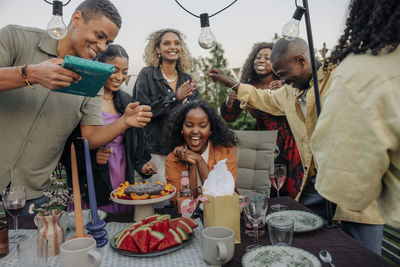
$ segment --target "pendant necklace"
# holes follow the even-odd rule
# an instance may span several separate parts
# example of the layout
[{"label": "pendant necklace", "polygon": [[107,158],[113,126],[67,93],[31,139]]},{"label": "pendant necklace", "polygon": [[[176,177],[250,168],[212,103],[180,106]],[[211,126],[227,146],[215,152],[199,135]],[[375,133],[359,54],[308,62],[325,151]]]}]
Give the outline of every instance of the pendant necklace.
[{"label": "pendant necklace", "polygon": [[174,74],[174,78],[172,79],[168,79],[164,73],[163,72],[162,68],[160,67],[162,74],[164,78],[168,83],[172,83],[175,82],[175,81],[177,77],[177,71],[175,70]]},{"label": "pendant necklace", "polygon": [[110,102],[113,98],[113,95],[109,96],[102,95],[104,96],[102,97],[106,102]]}]

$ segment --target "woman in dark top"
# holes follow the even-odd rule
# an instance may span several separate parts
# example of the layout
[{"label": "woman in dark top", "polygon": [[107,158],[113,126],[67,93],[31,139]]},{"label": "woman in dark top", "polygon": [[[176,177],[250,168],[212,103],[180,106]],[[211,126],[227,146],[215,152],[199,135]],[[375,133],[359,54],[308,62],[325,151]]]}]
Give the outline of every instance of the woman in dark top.
[{"label": "woman in dark top", "polygon": [[153,176],[150,180],[165,182],[165,160],[167,152],[162,142],[163,133],[168,121],[168,116],[175,107],[185,102],[200,98],[190,77],[186,72],[189,68],[190,62],[190,54],[180,32],[174,29],[163,29],[150,34],[144,55],[144,60],[148,66],[143,68],[139,74],[133,89],[133,94],[140,103],[151,106],[153,115],[151,121],[145,128],[146,144],[152,155],[152,160],[156,165],[158,170],[158,174]]},{"label": "woman in dark top", "polygon": [[[281,190],[282,193],[286,193],[295,198],[300,188],[303,175],[303,171],[299,153],[297,149],[295,141],[285,116],[275,116],[253,108],[247,107],[248,111],[256,120],[254,130],[278,130],[278,135],[277,144],[280,150],[280,155],[276,158],[275,163],[281,163],[287,165],[287,177],[286,182]],[[240,82],[251,84],[257,88],[262,89],[276,89],[283,86],[273,72],[270,63],[270,57],[273,46],[273,43],[266,43],[264,42],[257,45],[252,51],[248,57],[242,69]],[[222,104],[220,108],[222,117],[227,121],[231,122],[238,118],[243,111],[240,107],[240,103],[237,99],[237,92],[231,91],[227,102]],[[276,190],[272,190],[270,194],[275,194]]]}]

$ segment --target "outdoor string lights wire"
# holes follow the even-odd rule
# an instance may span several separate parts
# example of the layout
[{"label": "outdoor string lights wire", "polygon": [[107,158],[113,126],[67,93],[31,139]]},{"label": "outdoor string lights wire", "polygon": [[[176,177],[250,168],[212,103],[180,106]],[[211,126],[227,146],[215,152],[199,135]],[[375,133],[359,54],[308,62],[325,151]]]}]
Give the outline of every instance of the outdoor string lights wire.
[{"label": "outdoor string lights wire", "polygon": [[209,18],[214,16],[220,13],[228,8],[234,4],[238,0],[235,0],[230,4],[222,9],[211,15],[208,15],[208,13],[203,13],[199,15],[194,14],[181,5],[178,0],[174,1],[184,10],[188,13],[197,18],[200,18],[201,26],[201,32],[198,41],[200,46],[205,49],[209,49],[215,46],[216,40],[215,36],[210,29],[209,24]]}]

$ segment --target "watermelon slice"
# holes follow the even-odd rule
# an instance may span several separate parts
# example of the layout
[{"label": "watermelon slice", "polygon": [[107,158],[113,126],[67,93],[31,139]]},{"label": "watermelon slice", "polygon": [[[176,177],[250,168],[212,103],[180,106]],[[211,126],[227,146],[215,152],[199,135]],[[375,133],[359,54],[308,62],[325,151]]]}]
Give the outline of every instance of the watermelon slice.
[{"label": "watermelon slice", "polygon": [[149,223],[157,219],[160,215],[161,214],[155,214],[151,215],[142,219],[141,221],[143,224],[144,225]]},{"label": "watermelon slice", "polygon": [[179,222],[180,218],[176,218],[171,220],[170,221],[170,227],[174,229],[175,230]]},{"label": "watermelon slice", "polygon": [[183,241],[182,240],[177,232],[170,228],[167,234],[156,249],[157,251],[161,251],[178,245],[182,244]]},{"label": "watermelon slice", "polygon": [[122,237],[119,243],[116,245],[119,249],[136,253],[139,253],[139,250],[136,245],[129,232],[125,232],[125,233]]},{"label": "watermelon slice", "polygon": [[176,231],[179,235],[181,237],[182,241],[185,241],[189,239],[189,235],[180,227],[178,226],[176,230]]},{"label": "watermelon slice", "polygon": [[185,222],[181,220],[180,219],[175,229],[173,228],[175,231],[177,228],[178,227],[182,228],[182,230],[183,230],[189,235],[193,234],[194,232],[192,228]]},{"label": "watermelon slice", "polygon": [[157,231],[162,233],[167,234],[170,227],[169,223],[170,224],[168,219],[163,219],[165,220],[158,220],[151,222],[153,223],[151,227],[152,227],[152,230]]},{"label": "watermelon slice", "polygon": [[166,219],[170,220],[171,219],[171,215],[169,214],[163,214],[165,215],[160,215],[157,219],[161,220]]},{"label": "watermelon slice", "polygon": [[183,215],[182,214],[181,220],[185,221],[192,229],[196,228],[198,226],[197,222],[193,219],[187,216]]},{"label": "watermelon slice", "polygon": [[148,251],[149,253],[154,251],[154,250],[161,242],[164,239],[165,235],[166,234],[156,231],[151,231],[151,234],[149,244]]},{"label": "watermelon slice", "polygon": [[150,239],[151,232],[151,228],[147,226],[141,226],[133,231],[131,234],[132,239],[135,241],[136,245],[142,253],[148,253],[148,247]]},{"label": "watermelon slice", "polygon": [[117,234],[114,238],[115,239],[115,243],[117,243],[125,232],[129,232],[130,233],[132,232],[139,227],[142,226],[142,222],[138,222],[134,223],[128,226],[122,231]]}]

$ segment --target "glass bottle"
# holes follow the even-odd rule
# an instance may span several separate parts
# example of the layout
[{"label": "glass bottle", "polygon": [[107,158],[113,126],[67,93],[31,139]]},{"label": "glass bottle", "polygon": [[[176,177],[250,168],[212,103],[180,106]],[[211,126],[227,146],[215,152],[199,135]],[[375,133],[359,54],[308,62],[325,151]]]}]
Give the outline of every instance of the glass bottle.
[{"label": "glass bottle", "polygon": [[0,220],[0,258],[4,257],[5,256],[9,253],[9,246],[8,231],[7,222],[2,220]]},{"label": "glass bottle", "polygon": [[181,174],[181,188],[178,193],[177,201],[178,209],[178,214],[182,214],[181,209],[184,206],[188,205],[188,204],[192,199],[193,201],[193,196],[189,186],[189,178],[188,171],[182,171]]}]

